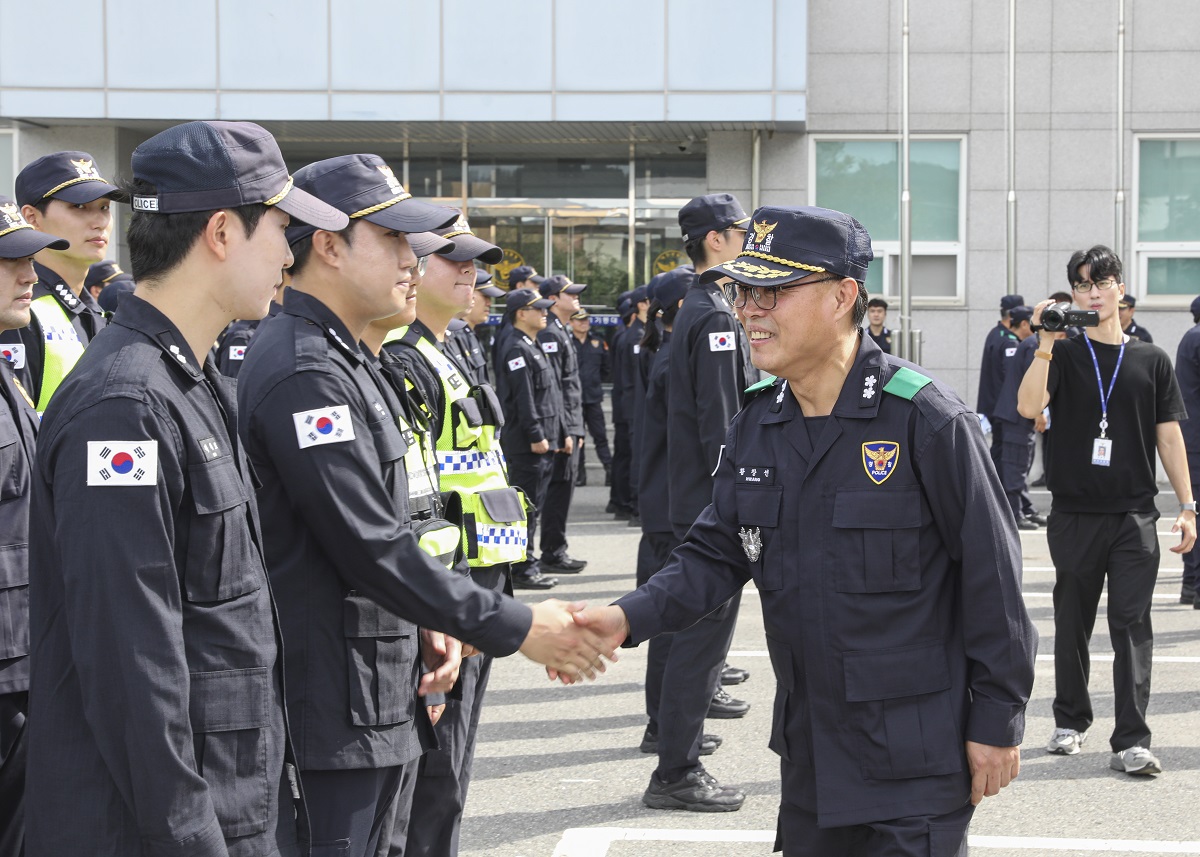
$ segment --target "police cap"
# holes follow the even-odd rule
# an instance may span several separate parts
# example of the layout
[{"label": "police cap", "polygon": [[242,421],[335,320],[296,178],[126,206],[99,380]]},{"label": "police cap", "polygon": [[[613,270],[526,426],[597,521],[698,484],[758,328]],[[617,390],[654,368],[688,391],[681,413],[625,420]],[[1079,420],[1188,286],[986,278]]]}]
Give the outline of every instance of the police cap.
[{"label": "police cap", "polygon": [[506,312],[512,313],[517,310],[529,307],[540,309],[546,309],[552,306],[552,302],[540,297],[537,291],[527,288],[513,290],[507,293],[505,301]]},{"label": "police cap", "polygon": [[517,284],[530,279],[536,285],[540,286],[545,279],[537,274],[535,269],[531,266],[526,265],[522,265],[512,269],[509,273],[509,289],[513,288]]},{"label": "police cap", "polygon": [[15,195],[19,205],[34,205],[48,199],[57,199],[74,204],[86,204],[106,196],[122,202],[128,200],[123,191],[103,178],[95,165],[95,160],[90,154],[80,151],[65,151],[49,154],[35,160],[22,169],[15,180]]},{"label": "police cap", "polygon": [[34,255],[44,249],[66,250],[69,246],[69,241],[37,230],[23,218],[19,205],[13,199],[0,194],[0,258],[9,259],[19,259]]},{"label": "police cap", "polygon": [[1022,295],[1009,295],[1007,294],[1001,297],[1000,304],[1001,311],[1010,311],[1015,308],[1026,304]]},{"label": "police cap", "polygon": [[679,210],[678,218],[684,244],[703,238],[710,231],[722,231],[733,226],[744,226],[749,219],[737,199],[730,193],[716,193],[693,198]]},{"label": "police cap", "polygon": [[133,281],[132,275],[122,270],[115,260],[103,260],[90,266],[84,282],[84,289],[90,289],[96,286],[105,285],[116,280],[121,279]]},{"label": "police cap", "polygon": [[478,237],[473,233],[465,215],[455,211],[456,217],[450,224],[434,230],[435,233],[455,242],[454,250],[446,254],[447,258],[458,263],[477,259],[487,264],[498,264],[503,258],[503,249]]},{"label": "police cap", "polygon": [[539,291],[543,297],[549,297],[563,293],[576,295],[582,292],[587,288],[587,284],[580,284],[574,283],[564,275],[555,275],[545,278],[539,286]]}]

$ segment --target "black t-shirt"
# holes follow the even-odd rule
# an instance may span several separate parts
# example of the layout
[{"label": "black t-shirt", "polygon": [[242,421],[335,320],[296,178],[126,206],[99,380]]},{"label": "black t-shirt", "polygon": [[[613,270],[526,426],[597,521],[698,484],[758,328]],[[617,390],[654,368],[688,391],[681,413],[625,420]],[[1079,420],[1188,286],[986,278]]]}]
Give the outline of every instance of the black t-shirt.
[{"label": "black t-shirt", "polygon": [[[1094,365],[1084,337],[1055,341],[1048,379],[1052,430],[1046,434],[1047,483],[1056,511],[1079,513],[1151,512],[1155,509],[1156,479],[1156,425],[1160,423],[1187,419],[1183,399],[1169,359],[1160,348],[1131,337],[1126,344],[1123,360],[1108,405],[1106,436],[1111,440],[1111,464],[1106,467],[1092,464],[1093,441],[1100,436],[1101,399]],[[1111,382],[1122,346],[1092,342],[1106,393]]]}]

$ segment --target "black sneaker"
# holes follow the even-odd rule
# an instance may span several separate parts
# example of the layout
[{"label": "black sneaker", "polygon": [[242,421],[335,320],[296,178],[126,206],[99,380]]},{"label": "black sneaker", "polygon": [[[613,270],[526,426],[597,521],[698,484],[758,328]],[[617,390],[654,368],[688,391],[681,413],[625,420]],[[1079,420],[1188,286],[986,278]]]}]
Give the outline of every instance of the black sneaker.
[{"label": "black sneaker", "polygon": [[627,526],[632,527],[641,527],[642,523],[640,516],[632,513],[628,521]]},{"label": "black sneaker", "polygon": [[673,783],[663,783],[654,772],[642,800],[647,807],[655,809],[678,809],[700,812],[729,812],[739,810],[745,801],[745,794],[739,789],[721,786],[704,768],[686,774],[683,779]]},{"label": "black sneaker", "polygon": [[1194,587],[1185,584],[1181,586],[1180,603],[1183,604],[1194,604],[1195,600],[1195,591]]},{"label": "black sneaker", "polygon": [[750,703],[731,697],[723,688],[719,688],[712,698],[707,714],[707,718],[724,719],[735,719],[743,717],[750,709]]},{"label": "black sneaker", "polygon": [[[721,737],[713,734],[706,733],[702,735],[699,750],[699,755],[703,756],[712,754],[722,745],[723,741]],[[644,734],[639,748],[642,753],[653,754],[658,753],[658,736],[646,730]]]},{"label": "black sneaker", "polygon": [[587,480],[586,471],[581,469],[578,473],[575,482],[575,487],[585,487],[587,484]]},{"label": "black sneaker", "polygon": [[1039,477],[1039,478],[1030,483],[1030,487],[1040,488],[1046,486],[1045,475]]},{"label": "black sneaker", "polygon": [[748,680],[750,676],[750,671],[740,668],[734,667],[726,663],[721,671],[720,682],[723,685],[734,685],[742,683]]},{"label": "black sneaker", "polygon": [[574,559],[565,554],[556,558],[543,555],[539,562],[541,568],[547,571],[564,574],[576,574],[583,570],[587,565],[586,561]]},{"label": "black sneaker", "polygon": [[1039,512],[1035,511],[1026,516],[1026,519],[1031,521],[1041,527],[1044,527],[1048,525],[1048,518]]},{"label": "black sneaker", "polygon": [[543,574],[538,570],[523,573],[513,573],[512,578],[513,589],[542,590],[548,590],[557,585],[558,579]]},{"label": "black sneaker", "polygon": [[1030,518],[1021,518],[1016,522],[1017,530],[1030,531],[1039,530],[1039,525]]}]

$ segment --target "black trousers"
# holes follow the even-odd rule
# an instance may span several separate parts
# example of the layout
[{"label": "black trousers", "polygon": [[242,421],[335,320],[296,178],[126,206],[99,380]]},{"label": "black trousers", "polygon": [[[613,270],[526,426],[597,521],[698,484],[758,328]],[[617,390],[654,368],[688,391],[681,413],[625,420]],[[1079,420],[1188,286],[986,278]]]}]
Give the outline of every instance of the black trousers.
[{"label": "black trousers", "polygon": [[968,831],[974,808],[971,804],[944,815],[923,815],[843,827],[818,828],[816,815],[784,801],[781,805],[775,851],[782,851],[785,857],[828,857],[833,854],[842,857],[965,857],[968,853]]},{"label": "black trousers", "polygon": [[527,558],[525,562],[513,564],[513,574],[527,573],[528,569],[536,565],[536,555],[534,550],[538,519],[547,500],[547,491],[550,482],[553,453],[532,453],[526,443],[523,451],[515,448],[516,444],[510,443],[504,445],[510,484],[521,489],[534,507],[529,516]]},{"label": "black trousers", "polygon": [[[1200,550],[1194,549],[1183,556],[1183,585],[1195,588],[1200,582]],[[1192,483],[1193,498],[1200,497],[1200,484]]]},{"label": "black trousers", "polygon": [[1149,748],[1151,733],[1145,718],[1150,692],[1153,640],[1150,610],[1161,554],[1156,533],[1157,513],[1080,514],[1052,511],[1047,528],[1047,541],[1057,575],[1053,595],[1055,626],[1055,672],[1056,694],[1053,706],[1056,726],[1086,732],[1095,720],[1088,690],[1090,667],[1088,647],[1106,577],[1108,590],[1107,620],[1114,653],[1113,678],[1116,723],[1109,742],[1115,753],[1136,745]]},{"label": "black trousers", "polygon": [[312,840],[311,857],[374,857],[391,807],[394,802],[404,769],[416,764],[373,769],[305,771],[301,775],[309,816]]},{"label": "black trousers", "polygon": [[1003,439],[1001,447],[998,474],[1015,518],[1019,520],[1035,512],[1027,486],[1028,475],[1033,463],[1034,449],[1034,434],[1032,430],[1026,432],[1019,426],[1007,425],[1002,429]]},{"label": "black trousers", "polygon": [[990,449],[991,458],[998,474],[1000,472],[1002,451],[1006,426],[1003,421],[996,417],[988,414],[988,418],[992,428],[992,437]]},{"label": "black trousers", "polygon": [[[608,443],[605,418],[601,402],[583,404],[583,412],[587,435],[592,439],[592,444],[600,461],[606,469],[611,467],[613,456]],[[581,451],[579,465],[580,471],[585,465],[585,456]]]},{"label": "black trousers", "polygon": [[[658,732],[658,775],[664,782],[673,782],[700,767],[699,750],[708,709],[714,694],[720,687],[720,675],[733,638],[741,597],[740,593],[686,630],[653,638],[649,643],[646,688],[647,709],[652,729]],[[648,547],[657,565],[649,576],[661,569],[672,551],[683,540],[674,534],[652,534]],[[639,545],[639,582],[642,573],[641,550]]]},{"label": "black trousers", "polygon": [[[472,773],[476,739],[483,701],[494,659],[484,653],[463,660],[458,682],[459,698],[447,698],[443,713],[435,727],[440,748],[425,753],[414,767],[416,774],[411,789],[401,789],[395,803],[390,840],[380,842],[378,857],[417,857],[453,857],[458,853],[460,828]],[[472,569],[472,578],[480,586],[500,592],[511,591],[507,585],[507,565]]]},{"label": "black trousers", "polygon": [[552,453],[551,474],[544,503],[541,510],[541,530],[540,551],[545,560],[561,559],[567,552],[567,521],[574,491],[580,453],[580,438],[576,437],[572,454]]},{"label": "black trousers", "polygon": [[24,852],[25,814],[25,781],[27,744],[26,735],[26,715],[28,711],[28,693],[24,691],[0,695],[0,857],[20,857]]},{"label": "black trousers", "polygon": [[632,461],[630,426],[629,422],[615,422],[613,428],[612,483],[610,487],[610,502],[621,509],[630,509],[632,501],[630,480]]}]

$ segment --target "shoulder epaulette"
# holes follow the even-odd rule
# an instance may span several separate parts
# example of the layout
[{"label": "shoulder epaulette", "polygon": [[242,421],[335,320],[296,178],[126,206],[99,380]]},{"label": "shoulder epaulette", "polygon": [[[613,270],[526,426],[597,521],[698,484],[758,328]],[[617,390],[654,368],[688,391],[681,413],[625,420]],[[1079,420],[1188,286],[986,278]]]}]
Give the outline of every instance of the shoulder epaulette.
[{"label": "shoulder epaulette", "polygon": [[883,388],[885,392],[911,401],[918,392],[933,381],[932,379],[906,367],[900,367],[892,376]]},{"label": "shoulder epaulette", "polygon": [[755,393],[761,390],[766,389],[774,385],[777,380],[777,377],[772,375],[767,375],[764,379],[756,383],[745,389],[744,394],[749,395]]}]

